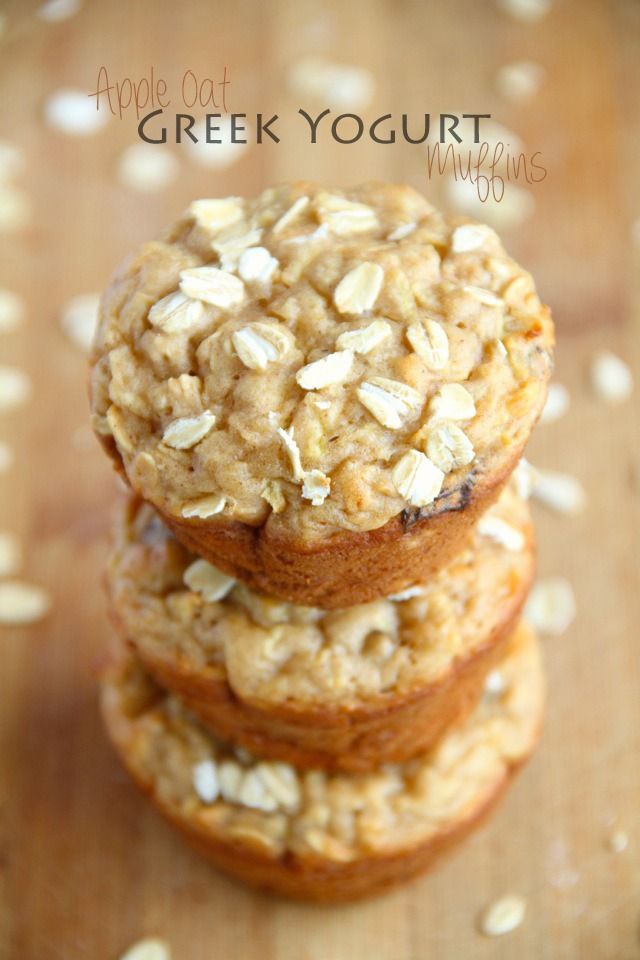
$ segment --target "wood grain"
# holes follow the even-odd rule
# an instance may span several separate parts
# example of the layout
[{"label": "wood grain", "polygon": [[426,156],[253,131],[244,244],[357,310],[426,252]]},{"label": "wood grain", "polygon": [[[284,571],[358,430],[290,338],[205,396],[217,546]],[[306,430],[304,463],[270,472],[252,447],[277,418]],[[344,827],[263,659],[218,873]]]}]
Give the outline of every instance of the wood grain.
[{"label": "wood grain", "polygon": [[[640,142],[640,5],[634,0],[558,0],[548,18],[533,27],[509,20],[487,0],[272,1],[90,3],[69,22],[49,26],[33,16],[34,4],[13,2],[1,48],[2,136],[24,146],[28,167],[21,181],[33,200],[31,227],[4,237],[0,283],[26,296],[29,324],[1,340],[2,361],[26,368],[34,382],[34,396],[26,409],[0,418],[0,438],[14,446],[16,466],[1,478],[2,528],[16,531],[25,542],[27,576],[52,590],[54,610],[42,625],[0,632],[0,956],[9,960],[111,960],[142,934],[166,935],[178,960],[230,957],[242,960],[407,960],[484,958],[626,960],[639,956],[640,826],[640,673],[638,652],[640,495],[630,476],[639,469],[637,397],[621,408],[605,408],[588,393],[587,366],[595,348],[611,346],[640,371],[638,248],[631,250],[629,226],[640,213],[637,146]],[[110,637],[99,584],[114,477],[99,449],[87,438],[84,360],[57,328],[58,308],[70,295],[101,288],[117,259],[168,221],[194,196],[249,192],[290,176],[346,183],[371,177],[405,180],[440,200],[441,183],[426,184],[423,149],[404,145],[315,148],[293,141],[293,119],[282,123],[283,142],[252,149],[227,171],[207,172],[174,148],[183,161],[180,181],[159,196],[135,194],[118,184],[113,171],[120,150],[135,139],[135,121],[114,121],[97,136],[75,141],[47,131],[41,120],[42,100],[59,85],[92,87],[100,63],[123,77],[161,66],[173,81],[188,67],[204,75],[230,65],[232,109],[293,114],[299,105],[286,90],[286,70],[296,57],[313,51],[368,66],[379,83],[371,113],[488,110],[546,157],[550,175],[536,187],[534,218],[506,236],[510,248],[531,268],[558,325],[557,378],[571,389],[572,408],[565,420],[540,428],[529,449],[533,462],[577,474],[589,492],[589,510],[574,520],[539,512],[540,572],[568,576],[577,591],[579,617],[565,636],[545,642],[550,684],[548,719],[540,751],[493,821],[433,874],[374,903],[322,910],[262,898],[224,879],[184,847],[136,794],[107,746],[98,718],[94,668]],[[533,104],[516,108],[503,103],[492,88],[495,72],[505,61],[530,58],[545,66],[548,81]],[[528,897],[524,926],[503,940],[485,940],[475,930],[476,917],[486,902],[507,891]],[[614,855],[606,846],[614,826],[629,833],[629,849]]]}]

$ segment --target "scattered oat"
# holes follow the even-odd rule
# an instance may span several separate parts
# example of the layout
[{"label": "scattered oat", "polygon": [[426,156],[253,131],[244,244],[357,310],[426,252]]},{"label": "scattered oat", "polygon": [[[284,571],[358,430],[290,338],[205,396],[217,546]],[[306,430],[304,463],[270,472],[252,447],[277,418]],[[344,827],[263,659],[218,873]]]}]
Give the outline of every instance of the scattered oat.
[{"label": "scattered oat", "polygon": [[404,602],[419,596],[424,595],[425,589],[423,586],[417,585],[413,585],[400,592],[388,596],[387,599],[394,602]]},{"label": "scattered oat", "polygon": [[296,381],[303,390],[312,390],[321,389],[330,385],[341,383],[346,379],[352,367],[354,356],[352,350],[340,350],[327,355],[300,368],[296,374]]},{"label": "scattered oat", "polygon": [[243,301],[245,293],[243,282],[233,274],[215,267],[206,266],[186,269],[180,272],[180,289],[182,293],[189,297],[203,301],[219,308],[224,309],[236,306]]},{"label": "scattered oat", "polygon": [[473,445],[461,428],[454,423],[442,422],[437,422],[429,432],[427,440],[426,451],[428,457],[434,464],[446,474],[472,462],[475,456]]},{"label": "scattered oat", "polygon": [[540,419],[540,423],[550,423],[556,421],[566,414],[570,405],[570,397],[569,392],[564,385],[557,383],[551,383],[548,388],[547,398]]},{"label": "scattered oat", "polygon": [[322,505],[330,493],[331,481],[322,471],[315,469],[305,473],[303,478],[302,493],[302,497],[311,501],[313,506],[317,506]]},{"label": "scattered oat", "polygon": [[82,0],[47,0],[38,9],[37,14],[41,19],[49,23],[60,22],[68,19],[80,11],[82,4]]},{"label": "scattered oat", "polygon": [[511,306],[520,308],[525,304],[530,295],[535,296],[535,290],[531,276],[523,274],[512,276],[506,279],[505,275],[504,264],[500,268],[496,262],[499,272],[500,280],[507,280],[502,288],[501,293],[503,300]]},{"label": "scattered oat", "polygon": [[416,450],[409,450],[396,464],[392,472],[392,478],[397,490],[411,505],[420,507],[425,506],[433,502],[441,490],[444,479],[444,473],[438,468],[422,453]]},{"label": "scattered oat", "polygon": [[242,198],[234,196],[232,197],[199,199],[192,202],[186,212],[194,219],[197,224],[211,233],[216,233],[243,220],[244,216],[244,204]]},{"label": "scattered oat", "polygon": [[23,323],[25,314],[25,306],[23,298],[14,292],[7,289],[0,289],[0,333],[8,333],[14,331]]},{"label": "scattered oat", "polygon": [[17,536],[11,533],[0,533],[0,577],[5,577],[14,576],[18,571],[20,567],[22,558],[22,551],[21,544]]},{"label": "scattered oat", "polygon": [[476,413],[475,402],[468,390],[459,383],[444,384],[430,402],[430,412],[434,419],[461,421],[472,419]]},{"label": "scattered oat", "polygon": [[218,767],[218,773],[220,789],[223,798],[229,802],[237,802],[242,780],[243,771],[239,764],[229,760],[223,760]]},{"label": "scattered oat", "polygon": [[31,392],[31,383],[29,377],[20,369],[7,366],[0,366],[0,413],[4,413],[19,407],[26,402]]},{"label": "scattered oat", "polygon": [[545,71],[539,64],[529,61],[519,61],[504,66],[498,71],[495,82],[498,93],[511,103],[522,104],[531,101],[538,93],[544,81]]},{"label": "scattered oat", "polygon": [[274,479],[266,483],[261,493],[261,497],[270,505],[275,515],[283,511],[286,505],[286,502],[280,483]]},{"label": "scattered oat", "polygon": [[109,112],[103,108],[97,110],[97,100],[80,90],[68,88],[62,88],[51,94],[44,103],[44,114],[46,123],[52,128],[62,133],[72,136],[88,136],[102,129],[109,119]]},{"label": "scattered oat", "polygon": [[5,181],[10,180],[22,173],[24,166],[24,159],[22,149],[8,141],[0,141],[0,181]]},{"label": "scattered oat", "polygon": [[297,219],[300,214],[309,204],[309,197],[305,196],[298,197],[284,214],[276,221],[272,227],[272,232],[275,236],[288,226]]},{"label": "scattered oat", "polygon": [[337,195],[322,193],[317,196],[315,206],[321,223],[326,225],[331,232],[338,236],[347,236],[351,234],[365,232],[376,229],[379,225],[376,213],[372,208],[363,203],[350,201]]},{"label": "scattered oat", "polygon": [[11,184],[0,183],[0,232],[7,232],[18,231],[25,227],[31,219],[31,207],[27,193]]},{"label": "scattered oat", "polygon": [[290,68],[288,80],[292,93],[298,97],[307,97],[315,100],[324,107],[357,109],[366,106],[372,98],[375,88],[374,76],[366,69],[356,66],[341,64],[319,56],[308,56],[299,60]]},{"label": "scattered oat", "polygon": [[[522,225],[533,215],[535,208],[535,200],[533,194],[528,190],[511,182],[505,183],[503,196],[499,201],[490,196],[484,200],[479,199],[477,186],[469,180],[459,180],[452,175],[446,178],[444,187],[447,203],[457,212],[489,222],[495,228],[505,230]],[[510,151],[517,154],[517,150],[511,146]],[[491,148],[488,155],[492,155]]]},{"label": "scattered oat", "polygon": [[355,353],[363,355],[367,354],[391,335],[391,325],[385,320],[375,320],[366,327],[342,333],[337,339],[336,346],[342,350],[351,350]]},{"label": "scattered oat", "polygon": [[220,792],[226,801],[266,812],[274,812],[280,808],[293,812],[300,805],[300,788],[296,771],[288,764],[280,762],[262,762],[246,769],[230,760],[224,760],[219,767]]},{"label": "scattered oat", "polygon": [[387,237],[387,241],[398,241],[405,238],[415,231],[417,224],[414,222],[407,222],[396,227]]},{"label": "scattered oat", "polygon": [[191,449],[209,434],[216,421],[216,416],[206,409],[199,416],[178,418],[168,425],[163,433],[162,442],[174,449],[179,450]]},{"label": "scattered oat", "polygon": [[381,290],[384,278],[384,271],[380,265],[372,262],[364,262],[349,271],[339,282],[334,292],[334,303],[340,313],[362,314],[372,308]]},{"label": "scattered oat", "polygon": [[587,500],[586,492],[578,479],[565,473],[537,468],[533,473],[531,492],[534,498],[557,512],[570,515],[576,515],[584,510]]},{"label": "scattered oat", "polygon": [[120,960],[172,960],[171,949],[167,941],[157,938],[145,938],[132,946],[121,956]]},{"label": "scattered oat", "polygon": [[591,366],[591,381],[594,392],[598,398],[612,404],[618,404],[628,399],[632,392],[633,386],[633,380],[631,370],[623,360],[610,351],[602,350],[594,356]]},{"label": "scattered oat", "polygon": [[276,801],[279,807],[292,812],[296,810],[300,803],[300,786],[297,772],[294,767],[285,762],[271,761],[262,761],[256,765],[255,772],[269,793]]},{"label": "scattered oat", "polygon": [[231,272],[237,269],[241,255],[247,249],[258,244],[261,238],[262,232],[259,228],[247,228],[243,221],[239,222],[215,234],[211,247],[218,254],[221,268],[226,271]]},{"label": "scattered oat", "polygon": [[553,839],[549,846],[546,858],[547,862],[546,867],[549,883],[554,887],[560,890],[568,890],[576,886],[580,879],[580,873],[575,867],[572,859],[572,855],[564,838],[560,836]]},{"label": "scattered oat", "polygon": [[134,448],[133,439],[128,428],[122,411],[116,405],[112,404],[107,410],[106,419],[106,424],[99,425],[98,432],[104,436],[112,435],[120,448],[128,453],[134,453]]},{"label": "scattered oat", "polygon": [[519,497],[524,500],[528,500],[531,496],[536,470],[523,456],[513,471],[511,479],[516,492]]},{"label": "scattered oat", "polygon": [[225,598],[236,583],[235,579],[225,574],[214,566],[203,559],[198,559],[190,564],[184,572],[183,579],[186,586],[194,592],[199,593],[206,602],[214,602]]},{"label": "scattered oat", "polygon": [[14,457],[13,452],[9,445],[4,442],[0,441],[0,474],[8,471],[12,466],[14,462]]},{"label": "scattered oat", "polygon": [[242,776],[237,802],[244,806],[260,810],[264,812],[273,812],[278,809],[278,804],[275,798],[269,794],[256,769],[249,769]]},{"label": "scattered oat", "polygon": [[447,334],[439,323],[434,320],[428,319],[423,323],[417,321],[409,325],[407,332],[407,338],[415,352],[430,370],[437,371],[445,367],[449,359],[449,344]]},{"label": "scattered oat", "polygon": [[499,697],[506,691],[506,684],[504,675],[500,669],[493,669],[487,676],[485,682],[485,693],[493,697]]},{"label": "scattered oat", "polygon": [[60,313],[60,326],[69,339],[86,352],[90,350],[98,323],[100,295],[96,293],[77,295],[65,303]]},{"label": "scattered oat", "polygon": [[451,242],[451,251],[456,254],[468,252],[476,250],[482,247],[492,233],[487,228],[480,224],[465,224],[456,228],[453,232]]},{"label": "scattered oat", "polygon": [[515,19],[525,23],[534,23],[539,21],[547,15],[551,8],[552,4],[552,0],[497,0],[498,5],[501,10]]},{"label": "scattered oat", "polygon": [[463,286],[463,291],[484,305],[488,306],[503,307],[504,305],[504,301],[490,290],[481,287],[470,285]]},{"label": "scattered oat", "polygon": [[292,425],[287,431],[282,428],[277,428],[277,432],[281,439],[289,457],[293,473],[293,479],[297,482],[304,480],[304,471],[301,464],[300,450],[294,438],[294,429]]},{"label": "scattered oat", "polygon": [[179,290],[166,296],[154,304],[149,311],[148,318],[151,324],[167,333],[173,333],[188,330],[198,324],[205,314],[205,309],[203,301],[187,296]]},{"label": "scattered oat", "polygon": [[222,512],[226,504],[226,497],[219,495],[210,495],[186,503],[182,506],[181,515],[185,518],[195,518],[206,519]]},{"label": "scattered oat", "polygon": [[498,517],[487,515],[483,515],[478,522],[477,529],[480,536],[490,539],[502,546],[509,551],[517,552],[523,549],[526,541],[523,533],[515,527]]},{"label": "scattered oat", "polygon": [[269,363],[281,360],[288,353],[290,346],[290,342],[286,334],[275,324],[256,322],[239,329],[232,334],[232,342],[238,356],[247,369],[264,371]]},{"label": "scattered oat", "polygon": [[[229,116],[223,116],[212,121],[209,137],[210,142],[207,142],[206,120],[202,120],[195,123],[192,131],[198,142],[193,142],[190,137],[186,138],[185,147],[195,162],[209,169],[224,169],[236,163],[249,148],[250,135],[249,131],[241,132],[240,127],[236,129],[235,140],[246,139],[246,143],[232,141],[231,120]],[[248,122],[243,119],[242,124],[246,127]]]},{"label": "scattered oat", "polygon": [[156,144],[137,143],[131,145],[124,150],[120,156],[117,168],[117,175],[119,180],[124,186],[141,192],[150,193],[164,189],[177,178],[179,170],[179,163],[176,157],[165,147]]},{"label": "scattered oat", "polygon": [[321,224],[316,229],[311,232],[306,232],[292,235],[286,238],[282,243],[297,245],[303,245],[310,246],[318,241],[323,241],[328,239],[330,234],[326,225]]},{"label": "scattered oat", "polygon": [[219,794],[219,786],[216,766],[215,761],[208,759],[200,762],[194,766],[192,773],[192,780],[194,788],[199,798],[203,803],[208,804],[214,803]]},{"label": "scattered oat", "polygon": [[278,260],[272,256],[265,247],[250,247],[242,252],[239,259],[238,272],[243,281],[266,284],[270,283],[279,266]]},{"label": "scattered oat", "polygon": [[610,834],[607,839],[607,845],[611,852],[616,853],[624,852],[627,848],[630,841],[627,834],[624,830],[617,829]]},{"label": "scattered oat", "polygon": [[406,419],[417,413],[423,405],[423,397],[419,392],[402,382],[380,377],[374,377],[367,381],[362,382],[357,389],[357,397],[364,407],[384,426],[390,429],[398,429],[402,427]]},{"label": "scattered oat", "polygon": [[572,623],[576,614],[576,606],[574,593],[570,583],[566,579],[559,577],[554,577],[538,581],[533,587],[525,609],[525,615],[535,629],[550,635],[561,635]]},{"label": "scattered oat", "polygon": [[40,587],[16,580],[5,580],[0,583],[0,625],[20,625],[33,623],[43,618],[49,611],[51,603],[48,593]]},{"label": "scattered oat", "polygon": [[483,913],[480,919],[480,931],[487,936],[498,936],[506,934],[514,930],[522,924],[526,910],[526,902],[523,897],[516,895],[507,895],[491,903]]}]

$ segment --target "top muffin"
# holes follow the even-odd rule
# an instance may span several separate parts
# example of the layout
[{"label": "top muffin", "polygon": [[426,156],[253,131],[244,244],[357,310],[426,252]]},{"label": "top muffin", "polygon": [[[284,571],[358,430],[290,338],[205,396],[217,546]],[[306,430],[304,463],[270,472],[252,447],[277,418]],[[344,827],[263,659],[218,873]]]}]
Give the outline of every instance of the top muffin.
[{"label": "top muffin", "polygon": [[444,217],[410,187],[378,184],[338,191],[302,183],[266,190],[253,201],[235,197],[197,200],[158,241],[146,244],[122,265],[104,297],[92,358],[91,390],[95,429],[111,453],[121,461],[131,486],[169,518],[270,527],[309,544],[339,531],[373,531],[408,509],[418,509],[423,519],[462,489],[513,466],[513,450],[523,446],[543,403],[551,365],[552,323],[537,295],[531,277],[506,254],[495,232],[482,224]]}]

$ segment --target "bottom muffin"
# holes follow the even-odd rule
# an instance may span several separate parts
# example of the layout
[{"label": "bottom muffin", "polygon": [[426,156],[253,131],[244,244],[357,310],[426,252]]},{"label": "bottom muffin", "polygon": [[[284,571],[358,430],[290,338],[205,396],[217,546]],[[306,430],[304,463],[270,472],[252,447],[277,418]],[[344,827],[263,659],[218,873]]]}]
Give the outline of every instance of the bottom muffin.
[{"label": "bottom muffin", "polygon": [[542,720],[544,685],[538,644],[530,628],[522,623],[513,633],[500,667],[490,675],[485,694],[465,723],[447,734],[432,751],[404,763],[384,765],[372,773],[332,774],[318,770],[298,771],[287,763],[257,760],[242,749],[234,749],[204,730],[175,696],[165,694],[128,653],[110,667],[103,681],[102,709],[109,734],[130,774],[161,812],[221,869],[260,889],[300,898],[324,901],[346,900],[371,895],[426,869],[442,851],[461,838],[483,818],[535,746]]}]

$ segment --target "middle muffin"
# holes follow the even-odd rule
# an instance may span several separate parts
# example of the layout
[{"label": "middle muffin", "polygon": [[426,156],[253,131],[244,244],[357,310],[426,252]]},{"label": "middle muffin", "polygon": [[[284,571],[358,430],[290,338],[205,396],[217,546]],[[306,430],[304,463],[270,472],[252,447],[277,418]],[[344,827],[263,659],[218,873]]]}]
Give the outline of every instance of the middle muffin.
[{"label": "middle muffin", "polygon": [[150,506],[130,498],[118,519],[107,578],[110,611],[120,633],[160,684],[180,696],[189,710],[221,737],[262,757],[284,760],[298,766],[362,772],[386,762],[401,762],[429,749],[450,726],[462,720],[474,706],[520,614],[534,573],[533,533],[527,504],[508,487],[497,503],[480,519],[468,546],[436,576],[397,595],[346,609],[329,611],[294,605],[261,595],[193,556],[177,541]]}]

